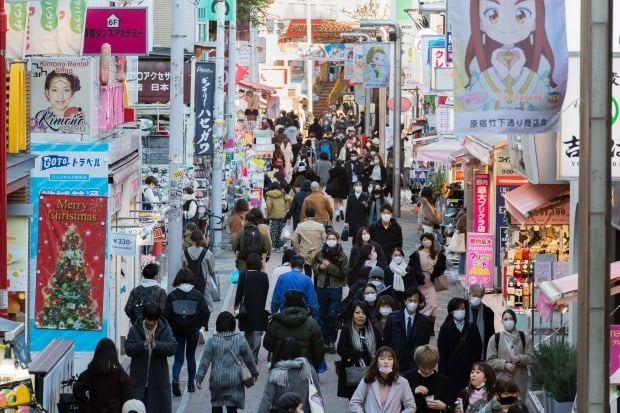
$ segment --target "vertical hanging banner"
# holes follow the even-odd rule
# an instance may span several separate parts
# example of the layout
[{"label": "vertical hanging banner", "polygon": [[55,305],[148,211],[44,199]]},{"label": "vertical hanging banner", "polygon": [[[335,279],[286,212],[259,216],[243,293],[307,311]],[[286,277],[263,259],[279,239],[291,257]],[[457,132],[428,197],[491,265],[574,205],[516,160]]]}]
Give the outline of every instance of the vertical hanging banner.
[{"label": "vertical hanging banner", "polygon": [[390,69],[391,44],[389,43],[367,42],[362,45],[363,49],[364,63],[363,86],[366,88],[385,88],[389,87]]},{"label": "vertical hanging banner", "polygon": [[86,0],[59,0],[59,16],[60,16],[58,29],[60,54],[68,55],[80,55],[85,25],[86,4]]},{"label": "vertical hanging banner", "polygon": [[489,232],[489,191],[490,189],[489,174],[475,174],[474,183],[474,187],[473,204],[474,208],[473,213],[473,232],[480,233],[485,233]]},{"label": "vertical hanging banner", "polygon": [[107,205],[107,197],[78,196],[43,194],[39,197],[39,208],[40,212],[36,270],[35,321],[35,328],[83,330],[100,330],[103,316],[103,291],[104,287]]},{"label": "vertical hanging banner", "polygon": [[195,66],[194,83],[194,104],[196,117],[195,122],[194,155],[211,155],[213,150],[214,117],[213,119],[215,84],[215,63],[209,62],[196,62]]},{"label": "vertical hanging banner", "polygon": [[455,133],[519,133],[532,134],[558,130],[561,109],[567,87],[568,63],[564,0],[463,0],[450,3],[450,14],[453,18],[453,47],[455,111]]},{"label": "vertical hanging banner", "polygon": [[51,54],[55,55],[60,53],[58,32],[59,20],[58,16],[59,8],[58,0],[42,0],[40,1],[34,1],[29,4],[28,35],[28,40],[26,46],[26,54],[30,55],[47,54]]},{"label": "vertical hanging banner", "polygon": [[493,287],[493,279],[492,275],[493,263],[493,248],[494,234],[468,233],[467,238],[466,267],[466,285],[481,284],[484,288],[489,288]]},{"label": "vertical hanging banner", "polygon": [[28,1],[16,1],[12,2],[8,2],[8,12],[7,41],[6,40],[7,48],[6,52],[9,59],[13,59],[20,60],[24,59],[26,44],[26,39],[28,19],[29,3]]}]

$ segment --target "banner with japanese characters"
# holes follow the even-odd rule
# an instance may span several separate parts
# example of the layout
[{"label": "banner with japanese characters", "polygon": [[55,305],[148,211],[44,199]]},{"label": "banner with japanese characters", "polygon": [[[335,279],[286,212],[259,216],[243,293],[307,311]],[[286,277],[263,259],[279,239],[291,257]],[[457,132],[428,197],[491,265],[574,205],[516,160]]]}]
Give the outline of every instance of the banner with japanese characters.
[{"label": "banner with japanese characters", "polygon": [[390,73],[390,65],[391,47],[390,43],[366,42],[363,45],[364,64],[363,85],[366,88],[385,88],[389,87]]},{"label": "banner with japanese characters", "polygon": [[517,133],[532,134],[560,130],[560,114],[567,87],[568,63],[564,0],[462,0],[451,2],[454,79],[455,113],[455,133],[497,133],[502,134]]},{"label": "banner with japanese characters", "polygon": [[489,232],[490,227],[489,222],[490,218],[489,205],[490,187],[489,174],[483,174],[477,173],[474,178],[473,211],[473,232],[484,233]]},{"label": "banner with japanese characters", "polygon": [[469,286],[475,284],[479,284],[486,288],[493,288],[493,262],[494,240],[494,234],[482,233],[467,233],[466,270],[466,285]]},{"label": "banner with japanese characters", "polygon": [[28,1],[10,1],[6,4],[8,7],[8,21],[6,37],[7,37],[6,44],[7,49],[6,54],[9,59],[22,60],[24,59],[26,44],[27,27],[28,23],[29,3]]},{"label": "banner with japanese characters", "polygon": [[81,48],[84,34],[85,16],[87,5],[86,0],[58,0],[59,6],[59,16],[60,16],[58,29],[59,47],[61,54],[78,56],[81,55]]},{"label": "banner with japanese characters", "polygon": [[214,120],[213,116],[214,104],[215,82],[215,63],[211,62],[196,62],[194,74],[194,92],[195,124],[194,151],[194,155],[209,155],[213,154],[214,132]]}]

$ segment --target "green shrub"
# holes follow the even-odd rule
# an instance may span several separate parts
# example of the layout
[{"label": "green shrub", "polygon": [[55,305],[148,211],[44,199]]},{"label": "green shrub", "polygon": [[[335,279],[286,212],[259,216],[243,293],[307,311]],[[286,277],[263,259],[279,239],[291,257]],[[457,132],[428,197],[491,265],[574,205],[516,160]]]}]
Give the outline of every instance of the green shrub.
[{"label": "green shrub", "polygon": [[560,340],[552,340],[542,344],[535,350],[537,359],[533,369],[533,373],[538,383],[544,387],[556,401],[561,402],[573,401],[577,391],[577,352],[576,348]]}]

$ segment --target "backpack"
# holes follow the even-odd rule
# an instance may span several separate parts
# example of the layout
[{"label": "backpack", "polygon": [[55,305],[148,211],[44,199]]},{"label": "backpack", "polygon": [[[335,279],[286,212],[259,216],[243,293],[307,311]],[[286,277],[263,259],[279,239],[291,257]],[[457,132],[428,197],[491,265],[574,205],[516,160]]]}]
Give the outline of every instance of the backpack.
[{"label": "backpack", "polygon": [[[172,318],[171,322],[173,330],[177,333],[185,333],[189,334],[200,327],[199,314],[199,302],[186,298],[182,299],[171,299],[172,313]],[[184,293],[186,297],[188,293]]]},{"label": "backpack", "polygon": [[183,204],[182,209],[185,213],[185,211],[189,211],[190,206],[192,202],[196,204],[196,212],[192,218],[186,219],[184,217],[185,224],[191,222],[198,224],[198,219],[199,215],[198,206],[197,202],[193,199],[190,199]]},{"label": "backpack", "polygon": [[142,210],[152,210],[153,208],[150,202],[147,202],[147,200],[144,194],[147,188],[144,188],[142,191],[141,196],[142,206]]},{"label": "backpack", "polygon": [[238,257],[242,260],[246,260],[248,256],[252,253],[261,254],[262,238],[258,228],[254,226],[251,226],[244,229],[241,241],[242,243],[241,250]]},{"label": "backpack", "polygon": [[141,285],[135,288],[135,292],[131,306],[129,310],[130,314],[128,315],[132,323],[135,323],[136,320],[142,317],[143,308],[146,303],[151,302],[157,302],[157,294],[160,288],[157,286],[145,287]]},{"label": "backpack", "polygon": [[203,272],[202,267],[202,262],[207,252],[207,248],[203,247],[203,249],[197,259],[193,260],[189,254],[187,249],[184,250],[184,254],[187,261],[187,268],[193,272],[195,280],[194,285],[197,290],[204,294],[206,286],[206,278]]},{"label": "backpack", "polygon": [[330,141],[321,141],[319,144],[318,150],[319,154],[322,152],[323,152],[327,153],[328,157],[328,159],[331,159],[332,157],[331,150],[331,146],[329,142]]},{"label": "backpack", "polygon": [[[498,352],[500,336],[502,334],[499,332],[497,333],[495,333],[495,344],[496,352]],[[526,346],[525,339],[525,335],[523,331],[518,331],[522,344],[523,349],[525,349],[525,344]]]}]

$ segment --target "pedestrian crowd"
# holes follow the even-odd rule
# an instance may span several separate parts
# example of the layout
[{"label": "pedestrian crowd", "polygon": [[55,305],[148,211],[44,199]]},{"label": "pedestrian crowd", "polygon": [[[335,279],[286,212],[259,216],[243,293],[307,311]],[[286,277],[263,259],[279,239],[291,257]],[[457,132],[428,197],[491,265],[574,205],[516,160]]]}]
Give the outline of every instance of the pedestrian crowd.
[{"label": "pedestrian crowd", "polygon": [[[187,362],[187,393],[209,386],[213,413],[246,411],[245,391],[258,377],[259,350],[263,346],[269,356],[268,380],[257,413],[323,412],[319,374],[326,370],[325,353],[337,354],[338,396],[349,399],[350,411],[371,413],[424,412],[526,412],[523,401],[527,385],[527,367],[535,361],[531,338],[516,328],[516,315],[511,309],[502,312],[503,331],[495,332],[493,311],[482,302],[485,290],[479,285],[470,286],[468,299],[453,297],[447,305],[448,316],[439,325],[436,347],[429,345],[437,323],[438,292],[445,290],[446,258],[435,229],[441,218],[433,206],[432,189],[423,188],[418,206],[419,223],[424,230],[416,251],[403,250],[403,231],[389,202],[391,178],[374,140],[357,134],[356,127],[344,116],[325,115],[322,120],[315,116],[305,143],[301,134],[291,146],[291,128],[298,130],[292,115],[283,113],[274,126],[273,179],[264,193],[265,207],[251,209],[244,198],[236,201],[228,222],[238,275],[233,313],[224,310],[217,314],[215,333],[206,339],[205,333],[219,297],[214,258],[208,240],[191,219],[194,214],[192,189],[185,190],[183,266],[177,273],[170,293],[159,287],[157,264],[143,267],[141,284],[132,291],[124,309],[132,324],[123,348],[132,361],[127,375],[118,361],[116,345],[109,339],[100,340],[91,363],[74,386],[75,397],[90,404],[90,412],[121,412],[124,404],[139,405],[131,411],[164,413],[172,411],[172,397],[181,396],[180,371]],[[266,264],[274,251],[283,251],[281,264],[273,270],[271,286]],[[152,180],[147,180],[142,200],[152,202]],[[333,221],[344,221],[344,229],[340,234],[334,230]],[[202,359],[196,360],[196,347],[204,339]],[[171,375],[167,357],[174,357]]]}]

